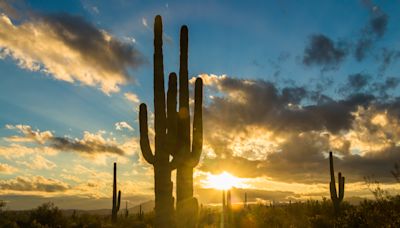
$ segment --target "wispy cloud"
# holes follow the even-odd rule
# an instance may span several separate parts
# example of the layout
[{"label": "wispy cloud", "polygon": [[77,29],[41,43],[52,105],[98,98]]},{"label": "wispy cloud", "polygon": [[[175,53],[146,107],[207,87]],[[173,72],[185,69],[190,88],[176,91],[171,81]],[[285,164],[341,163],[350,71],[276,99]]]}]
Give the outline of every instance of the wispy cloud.
[{"label": "wispy cloud", "polygon": [[63,182],[53,179],[46,178],[41,176],[34,176],[30,177],[24,176],[19,176],[13,179],[4,180],[0,180],[0,188],[2,192],[7,191],[23,191],[21,192],[27,191],[32,192],[30,191],[47,192],[60,192],[68,190],[70,187],[69,185]]},{"label": "wispy cloud", "polygon": [[124,94],[125,99],[126,99],[131,102],[135,104],[137,104],[141,101],[140,100],[136,94],[129,92],[125,93]]},{"label": "wispy cloud", "polygon": [[7,164],[1,163],[0,164],[0,173],[5,174],[12,174],[16,172],[17,170],[18,172],[18,169]]},{"label": "wispy cloud", "polygon": [[49,170],[54,169],[57,165],[53,162],[47,159],[40,155],[37,155],[32,158],[31,158],[29,162],[27,161],[17,161],[17,164],[23,165],[31,169],[40,170]]},{"label": "wispy cloud", "polygon": [[128,129],[126,130],[132,131],[134,130],[131,125],[130,126],[127,122],[121,121],[123,122],[119,122],[115,123],[115,127],[117,131],[118,130],[122,131],[124,129]]}]

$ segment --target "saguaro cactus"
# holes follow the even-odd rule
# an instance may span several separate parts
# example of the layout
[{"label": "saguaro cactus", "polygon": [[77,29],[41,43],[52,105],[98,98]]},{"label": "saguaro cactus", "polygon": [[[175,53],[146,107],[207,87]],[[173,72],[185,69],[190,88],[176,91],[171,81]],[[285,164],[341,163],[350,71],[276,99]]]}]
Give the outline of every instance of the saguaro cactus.
[{"label": "saguaro cactus", "polygon": [[191,144],[190,121],[189,99],[188,76],[188,30],[187,26],[182,26],[180,36],[180,59],[179,82],[179,103],[178,126],[178,153],[174,155],[177,161],[176,191],[177,201],[177,205],[178,227],[182,227],[189,228],[196,227],[196,222],[198,214],[198,203],[197,199],[193,197],[193,168],[198,165],[202,149],[203,137],[202,114],[202,79],[197,77],[195,84],[194,110],[193,125],[193,136]]},{"label": "saguaro cactus", "polygon": [[129,216],[128,203],[128,201],[126,201],[125,217],[127,218]]},{"label": "saguaro cactus", "polygon": [[332,152],[329,153],[330,167],[330,176],[331,174],[330,189],[331,198],[334,208],[335,214],[338,214],[340,210],[340,204],[342,201],[344,197],[344,191],[345,179],[342,175],[340,171],[338,174],[338,195],[337,193],[335,180],[335,176],[333,163],[333,159]]},{"label": "saguaro cactus", "polygon": [[118,191],[118,199],[117,196],[117,176],[116,178],[117,172],[117,166],[115,162],[114,163],[113,181],[113,191],[112,208],[112,222],[116,222],[117,220],[117,214],[120,208],[121,192],[122,191]]},{"label": "saguaro cactus", "polygon": [[154,111],[155,117],[154,121],[155,135],[155,149],[154,154],[151,149],[148,135],[147,112],[147,107],[143,102],[140,106],[139,116],[140,128],[140,144],[143,156],[146,161],[154,167],[155,213],[154,227],[175,227],[173,215],[174,211],[174,200],[172,194],[171,172],[174,167],[175,162],[169,160],[170,156],[176,153],[177,125],[177,114],[176,110],[177,90],[177,77],[175,73],[169,74],[169,83],[167,95],[167,113],[166,110],[164,84],[163,53],[162,52],[162,21],[161,16],[157,15],[155,19],[154,28]]}]

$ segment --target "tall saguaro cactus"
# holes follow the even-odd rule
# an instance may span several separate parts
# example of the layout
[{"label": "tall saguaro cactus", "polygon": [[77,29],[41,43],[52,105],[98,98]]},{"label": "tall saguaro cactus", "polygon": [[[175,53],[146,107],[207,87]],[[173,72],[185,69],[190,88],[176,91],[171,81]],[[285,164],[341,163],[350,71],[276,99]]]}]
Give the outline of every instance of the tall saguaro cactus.
[{"label": "tall saguaro cactus", "polygon": [[344,191],[345,179],[342,175],[340,171],[338,174],[338,193],[337,193],[335,180],[335,176],[333,163],[333,159],[332,152],[329,153],[330,167],[330,176],[331,174],[330,189],[331,199],[334,207],[335,213],[336,214],[338,214],[340,210],[340,204],[342,201],[344,197]]},{"label": "tall saguaro cactus", "polygon": [[188,30],[187,26],[182,26],[180,36],[180,59],[179,82],[179,102],[178,125],[178,153],[174,155],[177,161],[176,191],[177,205],[178,227],[182,227],[189,228],[196,227],[196,222],[198,214],[198,203],[197,199],[193,197],[193,168],[197,166],[199,162],[202,150],[203,138],[202,111],[202,79],[197,77],[195,84],[194,111],[192,132],[193,130],[192,143],[191,140],[190,114],[189,105],[188,70]]},{"label": "tall saguaro cactus", "polygon": [[114,161],[113,179],[113,190],[112,207],[112,222],[116,222],[117,220],[117,214],[120,208],[121,192],[122,191],[118,191],[118,198],[117,195],[117,176],[116,178],[117,172],[117,165]]},{"label": "tall saguaro cactus", "polygon": [[146,161],[154,167],[155,212],[155,216],[154,227],[174,227],[175,225],[173,216],[174,212],[174,200],[172,194],[171,172],[173,168],[170,159],[170,155],[175,153],[176,149],[177,127],[177,114],[176,110],[177,88],[177,78],[175,73],[171,73],[169,77],[169,83],[167,95],[167,113],[166,110],[164,84],[164,78],[162,42],[162,19],[158,14],[155,19],[154,28],[154,54],[153,58],[154,64],[154,106],[155,150],[153,154],[149,143],[147,117],[147,109],[146,104],[142,103],[139,111],[140,133],[140,144],[143,156]]}]

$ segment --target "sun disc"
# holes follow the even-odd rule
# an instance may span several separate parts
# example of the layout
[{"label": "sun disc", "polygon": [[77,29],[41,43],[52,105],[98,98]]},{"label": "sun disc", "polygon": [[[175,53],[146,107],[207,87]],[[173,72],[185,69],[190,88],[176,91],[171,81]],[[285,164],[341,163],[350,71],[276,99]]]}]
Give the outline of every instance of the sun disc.
[{"label": "sun disc", "polygon": [[207,187],[216,189],[221,190],[227,190],[232,188],[233,187],[239,187],[244,184],[242,184],[242,179],[236,177],[229,173],[225,171],[217,175],[209,174],[208,174],[207,178],[204,182]]}]

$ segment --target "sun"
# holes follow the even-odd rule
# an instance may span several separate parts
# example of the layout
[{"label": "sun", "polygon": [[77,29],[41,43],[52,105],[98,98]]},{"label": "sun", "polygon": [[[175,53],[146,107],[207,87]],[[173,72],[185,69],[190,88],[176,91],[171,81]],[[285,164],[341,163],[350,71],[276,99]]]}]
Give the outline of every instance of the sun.
[{"label": "sun", "polygon": [[232,188],[233,187],[243,187],[244,185],[243,180],[240,178],[236,177],[229,173],[225,171],[217,175],[209,174],[207,175],[207,179],[204,180],[204,186],[208,188],[212,188],[220,190],[227,190]]}]

